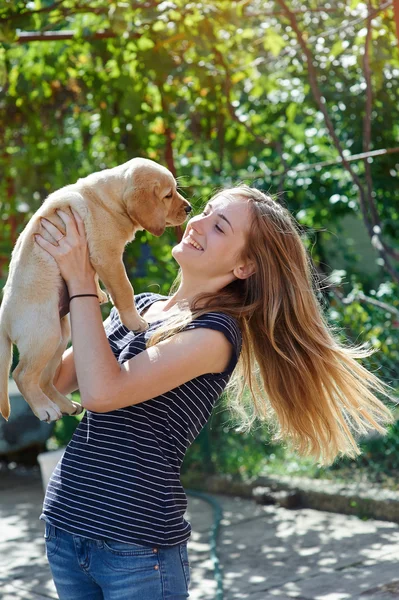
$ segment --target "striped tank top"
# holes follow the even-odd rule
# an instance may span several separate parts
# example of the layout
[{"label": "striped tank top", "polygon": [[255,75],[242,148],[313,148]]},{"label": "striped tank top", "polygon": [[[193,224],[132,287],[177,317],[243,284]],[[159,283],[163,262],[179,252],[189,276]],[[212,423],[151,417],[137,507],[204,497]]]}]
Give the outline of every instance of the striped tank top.
[{"label": "striped tank top", "polygon": [[[121,542],[144,545],[173,546],[187,541],[191,534],[191,524],[183,517],[187,507],[187,497],[180,481],[180,470],[186,450],[198,435],[210,416],[213,406],[221,395],[236,365],[241,351],[242,339],[238,321],[225,313],[209,312],[188,324],[185,329],[204,327],[222,331],[232,345],[233,353],[228,367],[224,372],[203,374],[166,393],[141,403],[105,413],[98,413],[87,410],[49,481],[40,518],[69,533],[95,539],[111,539]],[[113,353],[120,364],[145,350],[145,343],[162,320],[154,321],[145,332],[135,333],[121,323],[117,310],[113,306],[106,330],[107,337]],[[153,303],[168,298],[163,295],[147,292],[135,295],[136,306],[140,314]]]}]

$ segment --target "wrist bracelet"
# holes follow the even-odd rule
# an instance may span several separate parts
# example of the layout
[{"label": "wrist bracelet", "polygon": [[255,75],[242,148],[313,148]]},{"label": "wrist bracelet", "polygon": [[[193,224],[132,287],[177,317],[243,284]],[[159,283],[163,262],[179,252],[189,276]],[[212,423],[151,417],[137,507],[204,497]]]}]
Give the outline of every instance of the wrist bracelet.
[{"label": "wrist bracelet", "polygon": [[94,297],[98,298],[97,294],[77,294],[79,295],[74,295],[70,297],[69,302],[74,298],[79,297]]}]

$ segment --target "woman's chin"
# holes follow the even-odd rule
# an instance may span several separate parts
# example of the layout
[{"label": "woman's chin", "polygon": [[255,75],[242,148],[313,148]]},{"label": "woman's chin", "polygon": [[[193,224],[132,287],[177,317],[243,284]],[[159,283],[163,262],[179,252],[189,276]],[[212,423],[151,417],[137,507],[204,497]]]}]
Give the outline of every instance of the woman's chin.
[{"label": "woman's chin", "polygon": [[183,253],[183,249],[180,246],[180,244],[178,244],[172,248],[171,253],[173,258],[180,264],[180,257],[181,257]]},{"label": "woman's chin", "polygon": [[179,255],[179,256],[188,254],[187,251],[186,245],[181,241],[172,248],[172,256]]}]

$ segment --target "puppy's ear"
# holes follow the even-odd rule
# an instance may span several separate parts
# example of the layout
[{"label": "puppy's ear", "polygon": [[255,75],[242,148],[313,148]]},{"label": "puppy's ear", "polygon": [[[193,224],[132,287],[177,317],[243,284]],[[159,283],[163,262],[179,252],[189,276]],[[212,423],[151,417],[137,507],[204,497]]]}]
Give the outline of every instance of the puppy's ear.
[{"label": "puppy's ear", "polygon": [[136,188],[130,184],[125,191],[123,198],[124,204],[131,219],[138,222],[140,226],[152,234],[158,237],[164,233],[166,225],[166,221],[164,212],[158,191],[160,189],[158,184],[150,185],[146,189],[142,188]]}]

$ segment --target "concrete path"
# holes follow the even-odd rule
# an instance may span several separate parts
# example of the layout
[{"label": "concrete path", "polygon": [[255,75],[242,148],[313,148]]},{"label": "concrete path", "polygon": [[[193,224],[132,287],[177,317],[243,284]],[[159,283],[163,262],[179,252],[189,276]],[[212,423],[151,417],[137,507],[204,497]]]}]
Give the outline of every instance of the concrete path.
[{"label": "concrete path", "polygon": [[[363,521],[355,517],[310,510],[288,510],[271,506],[260,506],[251,501],[235,497],[216,495],[224,514],[219,537],[218,552],[223,570],[225,592],[223,600],[258,600],[298,598],[302,600],[388,600],[399,599],[399,525],[389,522],[371,520]],[[31,471],[17,475],[0,472],[0,600],[40,600],[57,598],[45,557],[43,535],[44,524],[38,520],[43,494],[39,471]],[[210,532],[213,522],[213,508],[201,499],[189,497],[189,507],[186,516],[192,525],[193,531],[188,545],[191,570],[190,600],[216,600],[216,585],[210,553]]]}]

